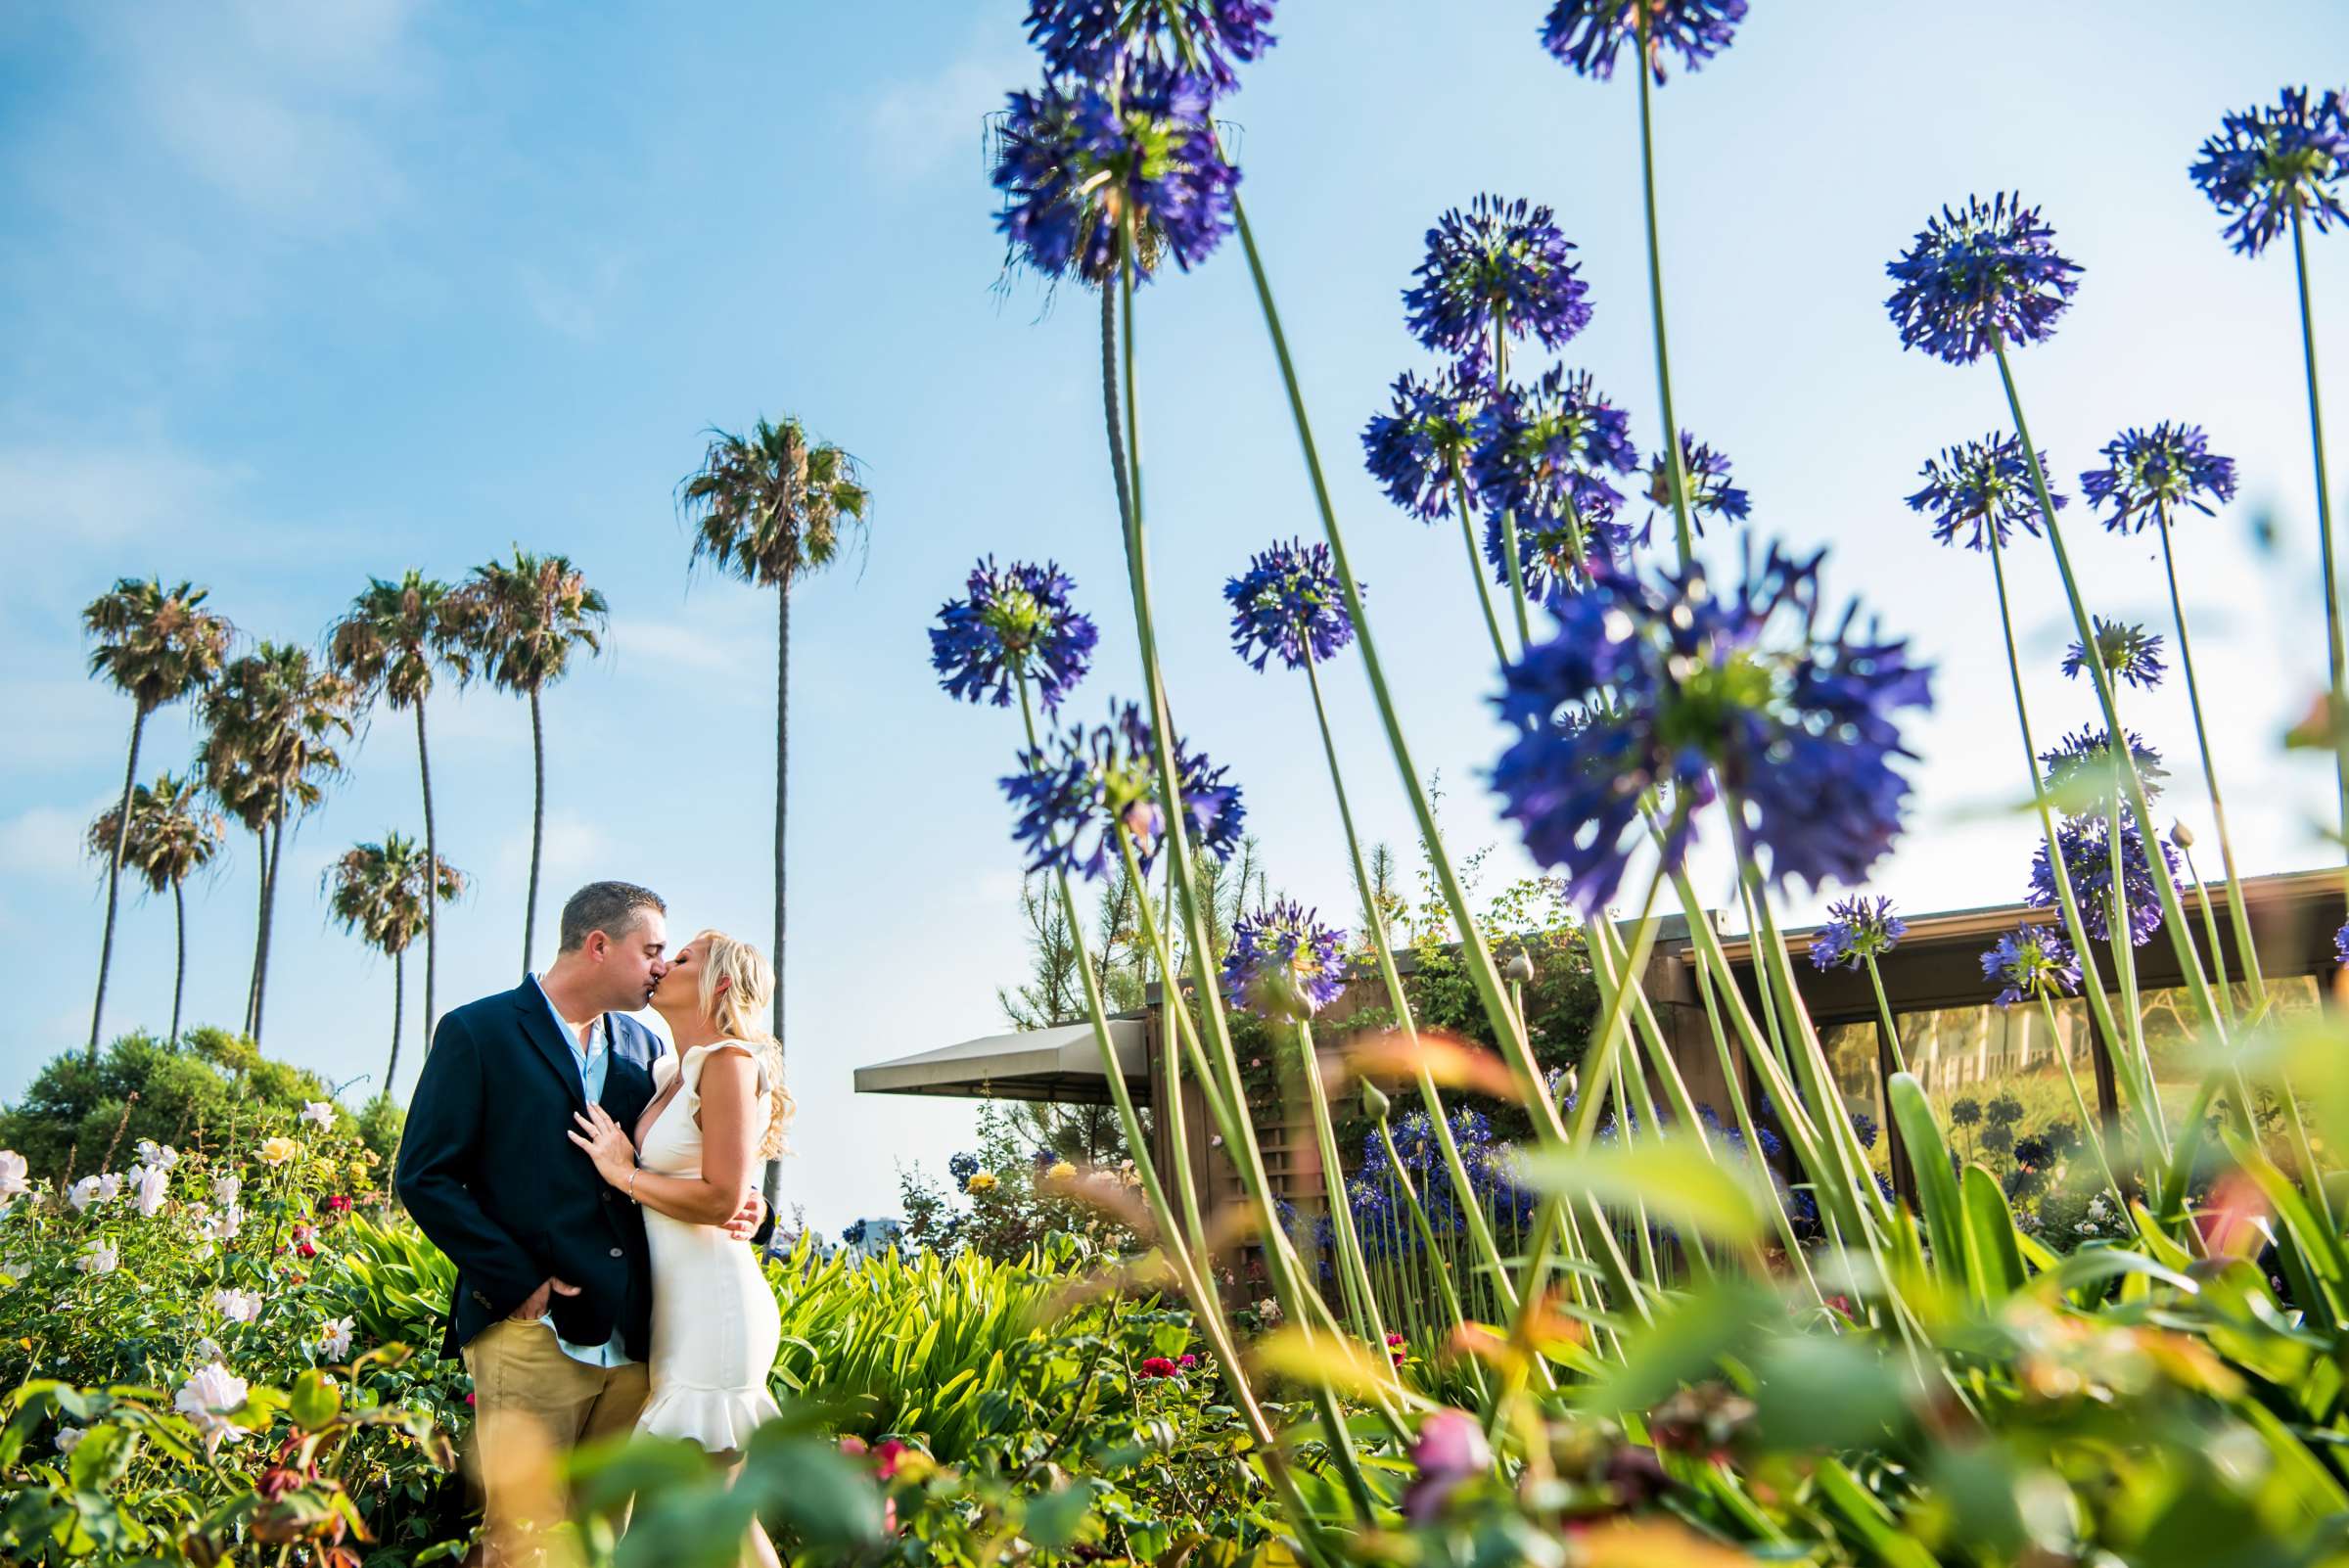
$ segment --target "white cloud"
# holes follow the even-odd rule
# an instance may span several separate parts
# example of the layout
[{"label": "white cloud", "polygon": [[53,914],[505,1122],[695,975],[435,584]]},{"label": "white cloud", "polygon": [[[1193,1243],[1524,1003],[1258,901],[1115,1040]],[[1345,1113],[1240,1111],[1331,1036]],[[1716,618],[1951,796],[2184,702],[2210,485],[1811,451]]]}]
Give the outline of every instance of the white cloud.
[{"label": "white cloud", "polygon": [[82,851],[82,833],[101,807],[94,804],[81,810],[52,806],[32,806],[0,823],[0,874],[60,882],[80,882],[91,874],[91,864]]},{"label": "white cloud", "polygon": [[977,159],[982,149],[987,115],[1003,107],[1006,92],[1030,82],[1036,71],[1034,56],[1003,41],[970,48],[928,77],[891,82],[884,87],[868,115],[868,149],[876,168],[894,178],[910,181],[926,176],[950,158]]},{"label": "white cloud", "polygon": [[[541,858],[541,895],[553,884],[568,884],[578,876],[597,874],[611,855],[612,840],[603,827],[568,812],[553,812],[545,822]],[[506,837],[498,850],[489,897],[503,897],[508,889],[517,907],[522,902],[530,872],[530,838],[527,820],[519,833]]]},{"label": "white cloud", "polygon": [[584,342],[598,334],[602,310],[618,293],[631,266],[624,256],[607,255],[576,277],[557,277],[533,263],[518,264],[517,279],[525,303],[542,324],[560,335]]},{"label": "white cloud", "polygon": [[45,536],[83,544],[114,545],[155,536],[165,530],[184,530],[194,517],[211,512],[245,475],[191,456],[164,442],[134,439],[125,444],[101,445],[91,442],[0,446],[0,532],[23,538]]}]

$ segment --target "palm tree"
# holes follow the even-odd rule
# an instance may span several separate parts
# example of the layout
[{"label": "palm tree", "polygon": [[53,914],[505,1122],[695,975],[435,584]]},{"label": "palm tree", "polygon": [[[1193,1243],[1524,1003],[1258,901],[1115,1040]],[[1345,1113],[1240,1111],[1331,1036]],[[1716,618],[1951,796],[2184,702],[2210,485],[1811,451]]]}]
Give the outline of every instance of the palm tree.
[{"label": "palm tree", "polygon": [[[425,821],[425,864],[438,863],[426,725],[426,700],[434,685],[438,667],[445,665],[460,683],[471,676],[471,655],[457,635],[452,589],[410,569],[396,584],[377,577],[354,599],[350,611],[330,629],[328,657],[335,667],[358,685],[364,702],[381,693],[394,711],[414,711]],[[422,902],[426,952],[424,1018],[428,1048],[436,1019],[437,931],[433,899]]]},{"label": "palm tree", "polygon": [[524,695],[530,704],[533,744],[534,784],[531,849],[525,932],[524,969],[527,973],[531,958],[543,839],[545,771],[541,694],[568,670],[575,647],[598,654],[608,623],[608,604],[566,556],[529,554],[516,546],[511,563],[493,561],[478,568],[454,597],[452,612],[456,635],[488,679],[503,690]]},{"label": "palm tree", "polygon": [[207,807],[201,786],[191,778],[166,773],[133,791],[126,822],[120,807],[111,808],[94,820],[87,835],[90,853],[137,871],[155,895],[168,891],[174,899],[177,954],[169,1039],[178,1044],[186,969],[185,880],[214,860],[223,844],[223,817]]},{"label": "palm tree", "polygon": [[259,863],[258,925],[245,1032],[258,1043],[261,1036],[266,973],[276,893],[288,825],[321,802],[325,784],[344,770],[343,760],[333,744],[354,734],[358,687],[337,671],[314,665],[306,648],[263,641],[253,653],[229,663],[204,700],[203,715],[208,730],[198,754],[207,783],[228,811],[255,835]]},{"label": "palm tree", "polygon": [[[834,444],[812,444],[802,421],[788,415],[778,424],[760,418],[747,438],[713,429],[702,466],[679,485],[679,510],[694,531],[691,563],[705,562],[753,585],[777,589],[778,612],[773,966],[777,977],[770,1028],[782,1054],[786,959],[786,854],[790,595],[800,576],[822,570],[839,558],[847,531],[862,531],[869,498],[854,458]],[[779,1194],[780,1161],[768,1162],[762,1189],[771,1210]]]},{"label": "palm tree", "polygon": [[[388,1097],[393,1091],[400,1041],[404,992],[404,953],[420,930],[430,932],[432,905],[461,898],[466,886],[465,875],[396,832],[390,832],[381,844],[365,843],[354,846],[328,868],[322,880],[329,897],[331,913],[345,928],[394,961],[394,997],[391,1051],[383,1091]],[[438,871],[428,877],[428,866]]]},{"label": "palm tree", "polygon": [[159,578],[146,581],[125,577],[83,609],[83,627],[99,644],[90,657],[90,673],[108,677],[135,703],[121,803],[115,810],[116,840],[108,853],[107,899],[100,966],[87,1049],[93,1060],[97,1052],[117,910],[119,876],[131,824],[131,801],[145,720],[158,709],[209,686],[219,673],[234,629],[225,619],[201,608],[209,591],[185,582],[165,591]]}]

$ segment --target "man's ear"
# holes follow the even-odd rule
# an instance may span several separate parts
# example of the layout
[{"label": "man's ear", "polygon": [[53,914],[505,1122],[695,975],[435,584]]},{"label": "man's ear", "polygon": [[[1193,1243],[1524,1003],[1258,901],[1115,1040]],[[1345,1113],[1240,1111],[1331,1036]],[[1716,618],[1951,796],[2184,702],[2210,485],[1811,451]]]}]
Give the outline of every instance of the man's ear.
[{"label": "man's ear", "polygon": [[601,963],[608,955],[611,945],[609,936],[600,929],[589,933],[582,945],[582,951],[592,960]]}]

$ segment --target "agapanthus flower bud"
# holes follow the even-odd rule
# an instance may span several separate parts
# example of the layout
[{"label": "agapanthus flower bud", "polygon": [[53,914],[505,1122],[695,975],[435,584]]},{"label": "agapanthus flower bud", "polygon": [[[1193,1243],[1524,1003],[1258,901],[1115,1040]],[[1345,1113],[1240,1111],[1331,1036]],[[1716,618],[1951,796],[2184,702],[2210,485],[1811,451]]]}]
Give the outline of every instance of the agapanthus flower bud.
[{"label": "agapanthus flower bud", "polygon": [[969,574],[966,598],[946,601],[930,630],[933,666],[949,696],[974,703],[990,698],[995,706],[1010,706],[1015,685],[1022,677],[1032,681],[1046,712],[1054,711],[1088,669],[1098,631],[1091,620],[1072,607],[1073,580],[1049,561],[1042,566],[1014,562],[998,570],[990,556],[980,560]]},{"label": "agapanthus flower bud", "polygon": [[2349,181],[2349,106],[2338,89],[2314,97],[2306,87],[2286,87],[2276,105],[2226,114],[2220,130],[2204,142],[2188,175],[2229,220],[2224,232],[2237,254],[2256,254],[2287,228],[2297,211],[2322,234],[2333,221],[2349,219],[2341,202],[2342,186]]},{"label": "agapanthus flower bud", "polygon": [[2195,836],[2183,820],[2174,820],[2169,836],[2172,844],[2182,851],[2190,850],[2195,841]]},{"label": "agapanthus flower bud", "polygon": [[1905,347],[1919,348],[1950,363],[1969,363],[1991,352],[1996,345],[2021,346],[2046,340],[2078,287],[2080,267],[2053,250],[2051,229],[2018,198],[2000,194],[1992,205],[1970,196],[1962,211],[1946,208],[1919,232],[1911,249],[1886,267],[1899,284],[1886,303]]},{"label": "agapanthus flower bud", "polygon": [[1549,208],[1480,193],[1464,212],[1456,208],[1444,213],[1426,235],[1427,254],[1414,274],[1422,281],[1403,293],[1410,331],[1431,350],[1458,354],[1488,347],[1497,324],[1509,337],[1533,336],[1552,351],[1562,346],[1589,323],[1589,292],[1569,254],[1575,248],[1560,232]]}]

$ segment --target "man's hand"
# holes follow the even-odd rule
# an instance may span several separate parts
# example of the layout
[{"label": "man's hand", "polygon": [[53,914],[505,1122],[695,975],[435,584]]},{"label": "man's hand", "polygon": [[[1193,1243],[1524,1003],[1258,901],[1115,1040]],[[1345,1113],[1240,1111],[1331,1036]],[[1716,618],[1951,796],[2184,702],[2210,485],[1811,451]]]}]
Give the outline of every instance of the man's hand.
[{"label": "man's hand", "polygon": [[733,1216],[722,1227],[727,1235],[733,1239],[749,1241],[763,1221],[764,1207],[761,1196],[756,1192],[751,1192]]},{"label": "man's hand", "polygon": [[550,1294],[568,1297],[579,1295],[579,1287],[551,1276],[545,1280],[516,1309],[509,1315],[509,1320],[524,1321],[534,1320],[544,1315],[549,1308]]}]

